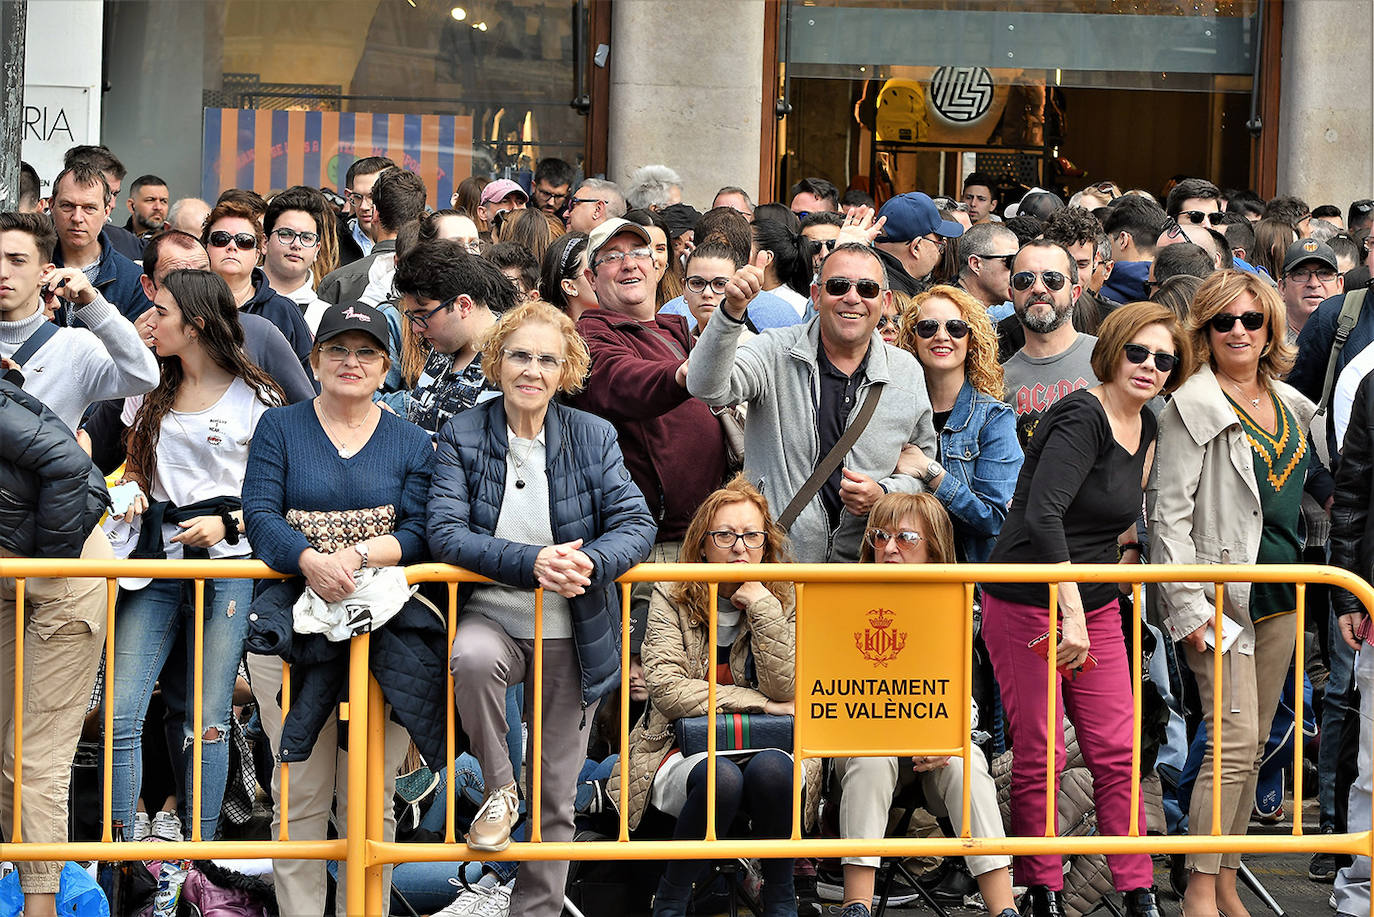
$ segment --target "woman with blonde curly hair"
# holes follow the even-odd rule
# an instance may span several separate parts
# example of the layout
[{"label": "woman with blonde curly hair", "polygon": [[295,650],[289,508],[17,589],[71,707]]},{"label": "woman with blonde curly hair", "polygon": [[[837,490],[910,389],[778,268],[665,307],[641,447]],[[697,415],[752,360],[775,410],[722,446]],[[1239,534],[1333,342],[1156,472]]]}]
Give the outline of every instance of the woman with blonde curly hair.
[{"label": "woman with blonde curly hair", "polygon": [[[485,779],[486,795],[466,838],[472,849],[496,852],[506,848],[521,806],[507,744],[506,694],[509,686],[524,683],[526,705],[533,705],[536,651],[542,653],[542,736],[531,732],[531,753],[540,755],[541,829],[545,841],[572,841],[575,787],[598,702],[620,683],[619,604],[614,579],[648,557],[656,532],[652,515],[626,468],[612,424],[554,400],[582,388],[591,359],[569,316],[537,299],[508,310],[484,338],[481,369],[502,395],[455,414],[440,430],[426,529],[433,559],[477,572],[491,582],[466,585],[450,658],[457,709]],[[568,861],[523,863],[512,893],[511,912],[532,917],[556,917],[562,910]],[[542,646],[535,645],[536,587],[542,588]],[[533,798],[535,768],[527,768],[529,798]]]},{"label": "woman with blonde curly hair", "polygon": [[897,345],[914,354],[923,366],[939,441],[939,456],[928,456],[915,446],[908,446],[897,470],[920,478],[948,510],[954,525],[958,558],[962,562],[985,562],[1005,518],[1024,456],[1016,435],[1014,411],[1002,401],[1003,373],[998,357],[998,337],[984,306],[964,290],[941,284],[913,298],[912,305],[901,312]]}]

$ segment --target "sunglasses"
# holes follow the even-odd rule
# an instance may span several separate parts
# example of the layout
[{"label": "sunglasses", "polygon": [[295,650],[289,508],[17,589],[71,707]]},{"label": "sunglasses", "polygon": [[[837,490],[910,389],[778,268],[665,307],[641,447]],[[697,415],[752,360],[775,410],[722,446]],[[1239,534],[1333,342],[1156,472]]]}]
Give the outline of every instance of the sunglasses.
[{"label": "sunglasses", "polygon": [[[950,319],[945,321],[943,325],[948,335],[956,340],[966,337],[970,331],[969,323],[961,319]],[[915,324],[916,335],[923,339],[933,338],[939,331],[941,324],[937,319],[920,319]]]},{"label": "sunglasses", "polygon": [[1230,332],[1238,320],[1246,331],[1257,331],[1265,325],[1265,317],[1263,313],[1258,311],[1247,311],[1238,316],[1233,314],[1225,313],[1218,314],[1210,319],[1210,327],[1218,333],[1225,334]]},{"label": "sunglasses", "polygon": [[226,231],[220,230],[209,233],[208,242],[211,247],[226,248],[232,241],[238,249],[246,251],[257,249],[257,237],[250,233],[244,233],[232,234]]},{"label": "sunglasses", "polygon": [[891,533],[879,528],[868,529],[865,536],[870,545],[877,549],[894,539],[898,540],[900,547],[913,547],[924,540],[920,532],[912,531],[900,531]]},{"label": "sunglasses", "polygon": [[1183,231],[1178,222],[1171,217],[1166,217],[1162,230],[1166,237],[1172,240],[1177,240],[1184,235]]},{"label": "sunglasses", "polygon": [[1154,365],[1157,370],[1166,374],[1171,373],[1177,364],[1178,357],[1173,353],[1157,351],[1151,351],[1143,345],[1132,343],[1123,344],[1123,350],[1128,361],[1134,364],[1143,364],[1148,357],[1153,357]]},{"label": "sunglasses", "polygon": [[868,300],[877,298],[883,290],[879,281],[868,279],[852,280],[848,278],[838,277],[831,277],[825,281],[824,288],[827,294],[834,297],[841,297],[846,295],[852,287],[856,290],[861,298]]},{"label": "sunglasses", "polygon": [[1003,254],[990,253],[986,254],[977,254],[972,256],[984,261],[1000,261],[1004,263],[1009,271],[1012,270],[1017,253]]},{"label": "sunglasses", "polygon": [[1119,194],[1114,184],[1109,181],[1104,181],[1091,186],[1092,190],[1096,191],[1099,193],[1109,195],[1111,200],[1114,200]]},{"label": "sunglasses", "polygon": [[1014,274],[1011,279],[1013,289],[1019,292],[1023,292],[1029,289],[1040,279],[1048,290],[1056,292],[1064,288],[1069,278],[1061,272],[1051,270],[1042,272],[1022,271]]},{"label": "sunglasses", "polygon": [[1181,211],[1178,216],[1181,220],[1186,218],[1191,224],[1198,225],[1207,222],[1214,226],[1220,224],[1224,218],[1224,214],[1219,211],[1206,212],[1197,210],[1190,210],[1186,211]]}]

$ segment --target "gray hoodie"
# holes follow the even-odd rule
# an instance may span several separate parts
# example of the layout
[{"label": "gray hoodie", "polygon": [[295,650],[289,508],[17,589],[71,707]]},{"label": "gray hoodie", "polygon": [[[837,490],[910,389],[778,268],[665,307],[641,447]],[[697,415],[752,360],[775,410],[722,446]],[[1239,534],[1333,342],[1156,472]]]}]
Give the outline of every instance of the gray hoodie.
[{"label": "gray hoodie", "polygon": [[[748,403],[745,427],[745,472],[766,496],[775,515],[781,513],[821,460],[817,414],[819,402],[819,317],[793,327],[770,330],[740,345],[742,326],[716,308],[692,351],[687,382],[690,393],[713,407]],[[856,414],[873,382],[886,383],[872,419],[844,460],[843,467],[870,476],[889,491],[918,492],[924,488],[915,477],[893,473],[903,446],[912,442],[931,458],[939,454],[922,367],[911,354],[885,344],[876,332],[872,335],[865,376],[852,411]],[[802,511],[789,531],[798,562],[857,561],[866,519],[842,510],[839,526],[832,532],[819,492]]]}]

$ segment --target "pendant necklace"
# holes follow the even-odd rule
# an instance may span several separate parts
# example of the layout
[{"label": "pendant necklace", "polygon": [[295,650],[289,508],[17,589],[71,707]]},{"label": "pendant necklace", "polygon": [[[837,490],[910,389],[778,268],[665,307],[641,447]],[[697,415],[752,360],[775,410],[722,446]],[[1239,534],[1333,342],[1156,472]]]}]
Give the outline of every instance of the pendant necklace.
[{"label": "pendant necklace", "polygon": [[522,489],[527,485],[522,473],[522,469],[529,459],[537,443],[532,440],[523,458],[519,458],[514,449],[510,449],[509,454],[515,469],[515,474],[516,478],[515,485],[516,489]]},{"label": "pendant necklace", "polygon": [[1265,390],[1262,385],[1260,394],[1251,399],[1246,393],[1244,389],[1237,381],[1223,373],[1228,382],[1233,386],[1241,397],[1250,402],[1253,408],[1257,409]]},{"label": "pendant necklace", "polygon": [[[329,436],[334,442],[338,456],[344,459],[348,459],[354,456],[358,450],[349,446],[344,438],[338,434],[329,420],[323,408],[317,401],[316,406],[317,413],[324,425]],[[354,433],[366,424],[365,420],[353,428]]]}]

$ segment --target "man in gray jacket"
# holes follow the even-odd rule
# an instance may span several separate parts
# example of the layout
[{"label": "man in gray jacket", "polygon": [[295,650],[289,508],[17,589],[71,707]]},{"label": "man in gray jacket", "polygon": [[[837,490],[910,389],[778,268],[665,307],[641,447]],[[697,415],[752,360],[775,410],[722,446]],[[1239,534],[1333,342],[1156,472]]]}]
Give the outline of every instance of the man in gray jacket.
[{"label": "man in gray jacket", "polygon": [[843,461],[800,512],[789,531],[798,562],[856,561],[869,509],[885,491],[921,491],[921,481],[895,471],[902,448],[911,442],[931,456],[938,451],[922,368],[912,355],[883,343],[875,328],[891,297],[882,262],[869,246],[852,243],[837,246],[824,262],[810,293],[818,315],[804,324],[771,331],[739,344],[747,307],[762,285],[765,252],[732,276],[723,305],[712,314],[690,357],[687,384],[692,394],[712,406],[748,403],[745,431],[745,473],[768,498],[775,514],[781,514],[854,419],[873,385],[883,385],[875,411]]}]

